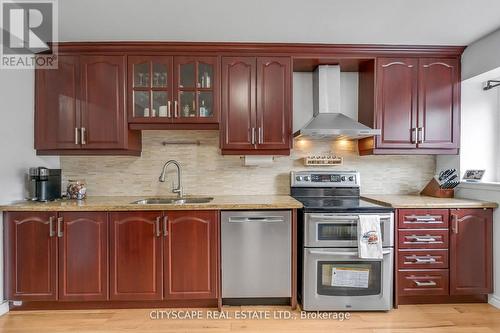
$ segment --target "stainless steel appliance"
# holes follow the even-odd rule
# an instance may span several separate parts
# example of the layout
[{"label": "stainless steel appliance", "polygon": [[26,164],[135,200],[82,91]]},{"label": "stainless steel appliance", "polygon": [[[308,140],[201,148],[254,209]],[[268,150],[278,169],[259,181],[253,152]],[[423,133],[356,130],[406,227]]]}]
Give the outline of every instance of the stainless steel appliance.
[{"label": "stainless steel appliance", "polygon": [[223,211],[221,215],[222,282],[222,296],[224,304],[279,304],[288,302],[291,295],[291,215],[290,211]]},{"label": "stainless steel appliance", "polygon": [[[394,218],[393,209],[371,203],[360,198],[360,177],[358,172],[303,171],[291,173],[291,195],[303,203],[304,207],[298,217],[299,227],[299,237],[301,258],[299,264],[301,290],[300,294],[303,310],[391,310],[393,295],[394,235]],[[380,219],[383,249],[383,259],[361,259],[358,254],[358,226],[360,218],[363,214],[378,215]]]},{"label": "stainless steel appliance", "polygon": [[52,201],[61,198],[61,169],[50,169],[43,167],[36,168],[29,168],[29,174],[27,178],[28,198],[30,200],[35,200],[44,202],[47,201]]}]

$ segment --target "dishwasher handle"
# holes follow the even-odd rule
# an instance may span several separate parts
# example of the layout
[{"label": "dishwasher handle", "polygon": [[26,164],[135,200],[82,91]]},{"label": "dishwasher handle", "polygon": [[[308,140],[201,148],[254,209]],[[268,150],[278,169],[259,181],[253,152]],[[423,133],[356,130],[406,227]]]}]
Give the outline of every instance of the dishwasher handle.
[{"label": "dishwasher handle", "polygon": [[232,216],[234,217],[229,217],[228,222],[233,223],[261,222],[262,223],[274,223],[285,222],[285,218],[279,216],[257,217],[237,216]]}]

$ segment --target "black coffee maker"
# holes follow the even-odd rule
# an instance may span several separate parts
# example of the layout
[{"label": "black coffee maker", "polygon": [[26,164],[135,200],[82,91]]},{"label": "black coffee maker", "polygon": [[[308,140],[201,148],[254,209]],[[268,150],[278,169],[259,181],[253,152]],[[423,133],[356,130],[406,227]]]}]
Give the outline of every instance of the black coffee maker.
[{"label": "black coffee maker", "polygon": [[28,187],[28,199],[30,200],[43,201],[41,202],[52,201],[61,198],[61,169],[50,169],[43,167],[36,168],[29,168]]}]

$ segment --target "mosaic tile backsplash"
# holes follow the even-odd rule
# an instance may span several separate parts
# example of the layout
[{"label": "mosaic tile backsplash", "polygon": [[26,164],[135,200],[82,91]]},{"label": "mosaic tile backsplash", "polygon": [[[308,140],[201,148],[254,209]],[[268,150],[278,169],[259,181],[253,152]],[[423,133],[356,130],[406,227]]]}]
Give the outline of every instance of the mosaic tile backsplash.
[{"label": "mosaic tile backsplash", "polygon": [[[97,196],[110,196],[135,195],[142,196],[171,195],[172,181],[176,180],[175,168],[171,166],[167,174],[167,180],[164,184],[158,181],[162,166],[167,160],[175,159],[182,165],[184,190],[187,195],[228,195],[289,194],[290,178],[289,171],[310,169],[325,170],[358,170],[361,174],[361,192],[368,194],[403,194],[419,192],[435,173],[435,156],[358,156],[355,142],[343,141],[295,141],[291,156],[275,157],[273,163],[250,167],[244,166],[241,156],[222,156],[219,150],[219,131],[143,131],[142,157],[83,157],[61,156],[64,189],[68,179],[79,179],[87,181],[88,195]],[[335,154],[344,158],[344,165],[329,167],[304,167],[302,158],[309,154]],[[176,142],[195,141],[200,140],[200,145],[192,144],[175,144],[162,145],[163,141]]]}]

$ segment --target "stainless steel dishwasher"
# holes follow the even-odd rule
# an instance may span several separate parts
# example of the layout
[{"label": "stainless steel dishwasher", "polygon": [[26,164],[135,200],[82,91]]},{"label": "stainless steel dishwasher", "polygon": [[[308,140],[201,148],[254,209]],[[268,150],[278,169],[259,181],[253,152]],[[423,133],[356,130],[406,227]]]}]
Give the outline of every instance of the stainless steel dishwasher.
[{"label": "stainless steel dishwasher", "polygon": [[221,216],[222,277],[222,295],[223,299],[262,298],[286,298],[291,297],[291,211],[222,211]]}]

